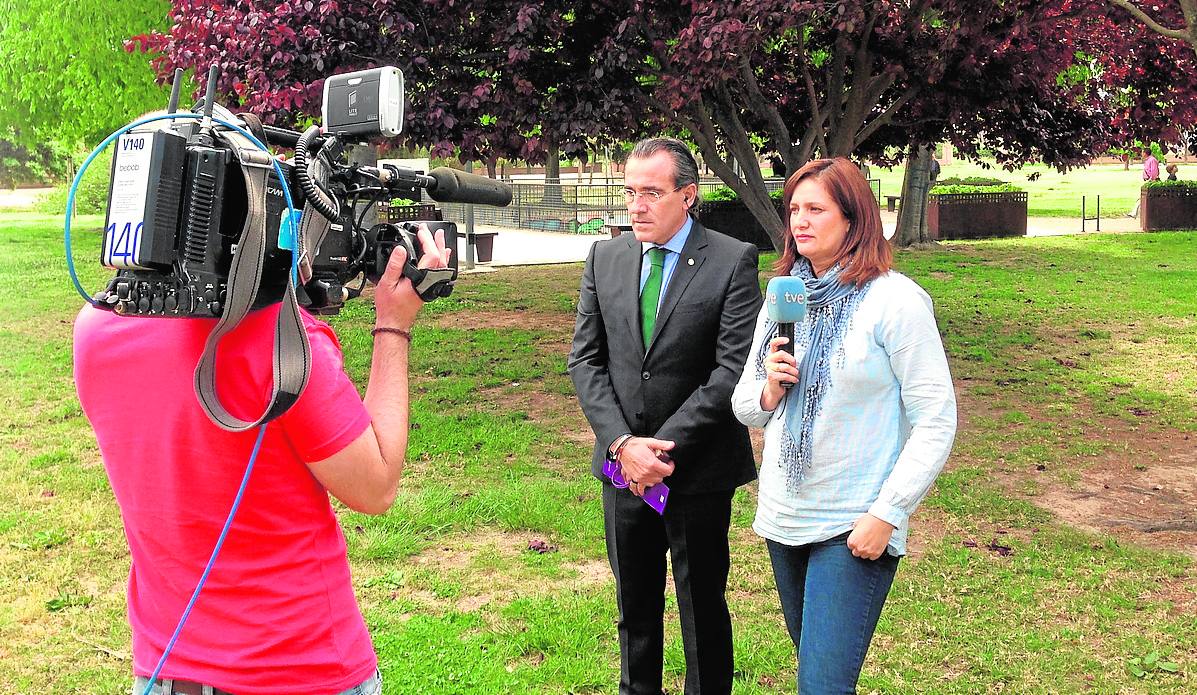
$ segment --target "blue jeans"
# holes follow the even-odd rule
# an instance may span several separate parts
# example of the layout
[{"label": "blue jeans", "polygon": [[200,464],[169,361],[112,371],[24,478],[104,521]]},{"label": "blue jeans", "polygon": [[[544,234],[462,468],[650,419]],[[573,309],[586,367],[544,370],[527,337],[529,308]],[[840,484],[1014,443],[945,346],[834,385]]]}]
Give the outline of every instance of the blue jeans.
[{"label": "blue jeans", "polygon": [[846,544],[848,532],[825,541],[801,546],[789,546],[767,540],[776,583],[788,630],[798,654],[797,691],[802,695],[825,695],[855,692],[861,668],[900,559],[887,553],[873,561],[854,557]]},{"label": "blue jeans", "polygon": [[[376,671],[373,675],[358,685],[343,691],[337,695],[382,695],[382,681],[380,673]],[[151,691],[151,695],[168,695],[174,691],[170,681],[159,679]],[[136,675],[131,695],[142,695],[149,682],[147,678]],[[203,692],[208,695],[210,686],[204,686]],[[216,689],[215,692],[223,692]]]}]

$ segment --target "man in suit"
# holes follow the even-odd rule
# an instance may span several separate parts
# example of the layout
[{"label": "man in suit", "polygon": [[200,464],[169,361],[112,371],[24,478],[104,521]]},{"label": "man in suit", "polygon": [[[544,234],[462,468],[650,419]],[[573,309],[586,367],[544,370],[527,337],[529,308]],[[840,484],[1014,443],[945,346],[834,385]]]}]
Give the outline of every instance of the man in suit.
[{"label": "man in suit", "polygon": [[[569,368],[580,402],[596,436],[591,472],[603,482],[602,498],[607,549],[616,584],[621,665],[620,694],[661,694],[667,551],[672,560],[686,664],[686,694],[730,694],[733,674],[732,630],[725,595],[729,566],[728,536],[732,496],[737,487],[756,478],[748,431],[733,417],[729,399],[745,362],[761,300],[755,247],[703,227],[688,214],[698,199],[698,166],[684,142],[659,137],[637,143],[626,163],[624,191],[634,233],[595,243],[585,265]],[[645,488],[664,481],[671,490],[663,515],[642,501]],[[607,458],[617,462],[629,487],[617,489],[602,472]]]}]

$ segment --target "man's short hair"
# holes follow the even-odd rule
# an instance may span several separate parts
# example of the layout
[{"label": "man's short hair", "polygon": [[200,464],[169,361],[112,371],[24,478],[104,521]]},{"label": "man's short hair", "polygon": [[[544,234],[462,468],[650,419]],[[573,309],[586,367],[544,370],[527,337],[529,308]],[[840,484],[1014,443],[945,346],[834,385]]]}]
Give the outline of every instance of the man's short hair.
[{"label": "man's short hair", "polygon": [[697,185],[699,181],[698,167],[695,159],[688,146],[683,142],[673,138],[658,137],[641,140],[633,148],[627,158],[649,158],[660,152],[667,152],[673,160],[675,172],[675,186],[682,187],[692,183]]}]

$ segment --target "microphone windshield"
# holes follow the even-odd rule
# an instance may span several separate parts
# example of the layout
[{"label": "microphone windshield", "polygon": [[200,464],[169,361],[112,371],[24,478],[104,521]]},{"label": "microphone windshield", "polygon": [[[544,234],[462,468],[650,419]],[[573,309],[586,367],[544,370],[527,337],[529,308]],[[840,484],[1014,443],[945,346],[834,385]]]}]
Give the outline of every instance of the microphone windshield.
[{"label": "microphone windshield", "polygon": [[507,206],[512,200],[512,189],[506,183],[485,177],[443,167],[438,167],[429,172],[428,176],[436,181],[436,186],[428,189],[429,196],[439,202],[456,202],[482,204],[496,206]]},{"label": "microphone windshield", "polygon": [[791,276],[779,276],[771,279],[767,285],[765,303],[768,318],[780,324],[794,324],[802,322],[807,312],[806,300],[807,294],[805,285],[800,278]]}]

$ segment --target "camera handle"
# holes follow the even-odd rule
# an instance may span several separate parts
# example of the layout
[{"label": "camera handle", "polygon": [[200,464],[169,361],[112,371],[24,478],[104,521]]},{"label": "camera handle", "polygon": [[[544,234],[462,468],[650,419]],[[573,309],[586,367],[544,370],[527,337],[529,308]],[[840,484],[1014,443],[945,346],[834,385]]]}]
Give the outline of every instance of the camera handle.
[{"label": "camera handle", "polygon": [[442,297],[448,296],[452,289],[452,284],[457,276],[457,268],[444,268],[422,269],[418,267],[409,259],[405,264],[403,271],[403,275],[411,280],[414,289],[421,299],[426,302]]}]

